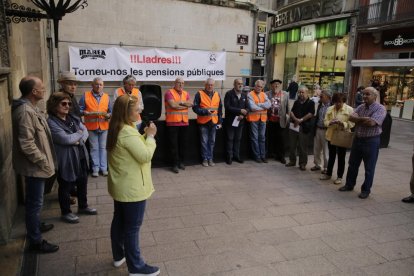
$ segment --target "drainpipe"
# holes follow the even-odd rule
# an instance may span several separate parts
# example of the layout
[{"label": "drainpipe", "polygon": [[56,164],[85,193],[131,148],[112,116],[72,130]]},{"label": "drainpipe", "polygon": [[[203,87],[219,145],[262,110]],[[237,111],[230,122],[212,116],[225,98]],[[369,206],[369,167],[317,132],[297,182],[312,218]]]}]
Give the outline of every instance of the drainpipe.
[{"label": "drainpipe", "polygon": [[49,58],[50,74],[50,82],[51,92],[54,93],[55,91],[55,82],[56,84],[55,78],[54,59],[53,45],[53,41],[51,33],[51,27],[50,20],[47,20],[47,38],[46,36],[48,50],[49,54]]}]

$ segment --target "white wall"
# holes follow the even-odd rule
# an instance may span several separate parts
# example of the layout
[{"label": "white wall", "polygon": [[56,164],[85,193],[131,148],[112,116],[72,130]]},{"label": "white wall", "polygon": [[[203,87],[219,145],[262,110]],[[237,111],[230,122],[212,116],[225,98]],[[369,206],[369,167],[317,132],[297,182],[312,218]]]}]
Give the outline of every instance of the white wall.
[{"label": "white wall", "polygon": [[[97,43],[101,45],[110,44],[134,45],[148,47],[174,47],[192,49],[219,51],[225,49],[227,53],[226,76],[240,76],[240,69],[251,69],[251,54],[245,54],[253,51],[253,25],[254,16],[250,11],[232,8],[200,4],[185,1],[163,0],[127,0],[123,1],[109,0],[101,0],[99,1],[88,1],[88,7],[66,15],[60,23],[59,64],[58,71],[69,70],[68,45],[83,46],[93,43]],[[237,34],[244,34],[249,36],[249,45],[244,46],[245,55],[239,56],[239,46],[236,42]],[[228,77],[223,84],[223,91],[232,88],[233,77]],[[203,86],[201,82],[187,83],[187,88]],[[163,86],[171,83],[159,83]],[[219,89],[221,84],[217,84]]]}]

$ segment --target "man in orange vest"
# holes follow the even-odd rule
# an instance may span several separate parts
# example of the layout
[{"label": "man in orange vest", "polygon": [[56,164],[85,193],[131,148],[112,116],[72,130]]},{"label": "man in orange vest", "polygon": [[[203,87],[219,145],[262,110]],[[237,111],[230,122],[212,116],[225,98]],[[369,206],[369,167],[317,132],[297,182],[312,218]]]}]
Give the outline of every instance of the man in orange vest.
[{"label": "man in orange vest", "polygon": [[89,133],[90,154],[92,159],[92,177],[99,177],[99,172],[100,170],[103,176],[108,176],[107,163],[107,157],[106,146],[107,134],[109,126],[109,121],[112,111],[112,105],[108,94],[103,92],[104,84],[103,80],[97,77],[92,80],[92,91],[86,91],[79,102],[80,110],[84,117],[84,123]]},{"label": "man in orange vest", "polygon": [[216,133],[216,129],[221,129],[222,119],[222,104],[220,96],[218,92],[214,90],[214,79],[208,78],[205,83],[205,89],[197,92],[194,98],[193,110],[197,115],[197,123],[199,124],[201,144],[202,165],[205,167],[214,166],[213,155]]},{"label": "man in orange vest", "polygon": [[249,113],[247,115],[247,119],[250,123],[250,133],[251,145],[254,158],[257,163],[267,163],[266,155],[265,142],[266,123],[267,119],[267,109],[271,108],[271,103],[266,95],[263,91],[264,85],[264,80],[256,80],[254,89],[248,94]]},{"label": "man in orange vest", "polygon": [[[127,75],[123,80],[123,87],[120,87],[115,90],[114,95],[113,101],[115,102],[116,98],[125,94],[133,95],[134,96],[138,98],[138,104],[140,111],[141,114],[144,108],[144,104],[142,99],[142,95],[140,91],[136,86],[136,79],[135,77],[131,75]],[[142,120],[140,116],[139,118],[136,122],[137,129],[139,130],[142,124]]]},{"label": "man in orange vest", "polygon": [[188,128],[189,124],[188,115],[188,108],[193,106],[187,91],[183,90],[184,86],[184,79],[181,77],[177,77],[174,83],[174,87],[165,92],[165,99],[166,123],[173,165],[171,170],[175,173],[179,173],[179,169],[185,170],[184,161],[184,155],[185,147],[189,145],[187,139],[188,135]]}]

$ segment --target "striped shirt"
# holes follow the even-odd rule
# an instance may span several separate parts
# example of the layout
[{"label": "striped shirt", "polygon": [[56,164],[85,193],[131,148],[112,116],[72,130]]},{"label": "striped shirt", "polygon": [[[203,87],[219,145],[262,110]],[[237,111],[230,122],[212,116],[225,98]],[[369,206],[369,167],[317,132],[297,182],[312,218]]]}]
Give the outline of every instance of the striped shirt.
[{"label": "striped shirt", "polygon": [[386,115],[386,110],[384,106],[376,102],[375,102],[367,107],[366,104],[362,104],[357,107],[352,115],[356,117],[368,117],[377,123],[373,126],[364,126],[357,123],[355,131],[357,137],[371,137],[380,135],[382,132],[382,127],[381,127]]}]

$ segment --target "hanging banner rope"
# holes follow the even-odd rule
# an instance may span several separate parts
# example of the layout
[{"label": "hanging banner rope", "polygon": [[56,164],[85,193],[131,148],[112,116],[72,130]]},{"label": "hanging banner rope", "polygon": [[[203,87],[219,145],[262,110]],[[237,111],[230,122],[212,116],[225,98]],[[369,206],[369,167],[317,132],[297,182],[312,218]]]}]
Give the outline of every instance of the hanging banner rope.
[{"label": "hanging banner rope", "polygon": [[99,77],[106,81],[120,81],[127,75],[134,75],[139,81],[171,81],[180,76],[189,81],[202,81],[210,77],[216,80],[225,80],[226,52],[220,52],[201,51],[191,50],[171,50],[149,49],[129,49],[116,47],[102,48],[75,47],[69,46],[70,69],[77,77],[81,81],[91,81],[94,77]]}]

